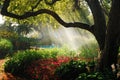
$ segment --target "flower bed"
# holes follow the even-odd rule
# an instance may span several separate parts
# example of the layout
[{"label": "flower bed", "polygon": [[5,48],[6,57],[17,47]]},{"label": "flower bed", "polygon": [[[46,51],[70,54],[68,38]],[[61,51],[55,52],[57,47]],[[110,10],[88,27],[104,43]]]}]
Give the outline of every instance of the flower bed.
[{"label": "flower bed", "polygon": [[58,57],[56,58],[41,59],[36,61],[34,61],[27,67],[26,71],[25,71],[28,77],[29,78],[33,80],[60,80],[56,77],[55,77],[54,73],[57,67],[59,67],[62,63],[66,63],[70,61],[72,59],[68,57]]}]

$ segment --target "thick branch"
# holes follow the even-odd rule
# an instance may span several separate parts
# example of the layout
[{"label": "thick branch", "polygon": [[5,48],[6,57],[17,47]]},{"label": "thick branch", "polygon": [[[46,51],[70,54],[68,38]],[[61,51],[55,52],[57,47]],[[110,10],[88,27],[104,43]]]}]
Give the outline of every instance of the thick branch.
[{"label": "thick branch", "polygon": [[67,23],[62,20],[59,16],[57,16],[59,15],[54,12],[50,10],[46,9],[41,9],[37,11],[33,12],[26,12],[26,13],[22,15],[18,15],[13,13],[8,12],[7,9],[9,6],[10,0],[5,0],[3,6],[2,11],[1,9],[1,14],[6,16],[18,19],[25,19],[32,16],[36,16],[40,14],[44,14],[45,13],[50,15],[56,19],[59,23],[65,27],[75,27],[84,29],[89,31],[92,32],[90,25],[83,23],[77,22],[71,23]]}]

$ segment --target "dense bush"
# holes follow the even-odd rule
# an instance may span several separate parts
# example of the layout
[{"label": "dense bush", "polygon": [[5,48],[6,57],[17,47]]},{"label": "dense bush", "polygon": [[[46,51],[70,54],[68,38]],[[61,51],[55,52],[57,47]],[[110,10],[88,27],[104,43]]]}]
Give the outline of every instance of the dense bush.
[{"label": "dense bush", "polygon": [[17,39],[18,37],[18,35],[16,33],[7,31],[5,30],[1,31],[0,32],[0,37],[3,38],[11,40],[13,39]]},{"label": "dense bush", "polygon": [[30,48],[31,44],[31,43],[33,39],[25,37],[20,36],[16,39],[12,40],[12,42],[14,46],[14,50],[25,50]]},{"label": "dense bush", "polygon": [[12,43],[8,40],[6,39],[2,39],[1,37],[0,42],[0,57],[2,57],[6,55],[7,53],[11,53],[13,48],[13,47]]},{"label": "dense bush", "polygon": [[71,60],[70,59],[69,57],[58,57],[56,58],[52,58],[44,59],[40,59],[32,62],[27,68],[25,72],[26,72],[28,80],[30,77],[30,79],[35,80],[58,80],[58,79],[54,74],[55,71],[57,67],[59,67],[62,63],[66,63]]},{"label": "dense bush", "polygon": [[70,61],[70,62],[66,64],[62,64],[61,66],[56,69],[55,74],[56,75],[62,80],[75,80],[79,75],[79,74],[88,72],[87,68],[86,67],[86,63],[78,60],[77,61],[73,60]]},{"label": "dense bush", "polygon": [[32,61],[42,58],[43,55],[42,55],[39,53],[33,50],[29,50],[31,51],[28,50],[26,51],[21,51],[17,52],[14,56],[7,61],[6,60],[5,65],[4,69],[5,67],[5,72],[9,72],[13,74],[19,75],[23,75],[24,73],[25,68],[26,70],[26,66],[28,66]]},{"label": "dense bush", "polygon": [[23,50],[31,48],[29,47],[36,44],[37,42],[37,40],[33,38],[29,38],[22,36],[21,36],[14,32],[10,32],[3,30],[5,31],[0,31],[0,37],[3,38],[7,39],[11,41],[13,45],[13,49],[16,50]]},{"label": "dense bush", "polygon": [[55,58],[56,58],[59,52],[59,50],[55,48],[56,49],[47,49],[33,50],[19,51],[14,55],[13,56],[13,57],[9,59],[9,60],[5,62],[5,72],[9,72],[13,74],[19,74],[17,75],[21,74],[22,75],[23,74],[25,69],[26,69],[26,65],[27,67],[32,61],[40,59]]},{"label": "dense bush", "polygon": [[[5,72],[9,72],[13,74],[22,76],[24,73],[24,77],[26,73],[27,76],[26,71],[27,70],[29,71],[31,67],[31,69],[32,69],[36,68],[35,64],[41,66],[41,65],[45,64],[51,66],[47,63],[57,63],[53,65],[57,66],[57,64],[59,64],[65,61],[67,61],[67,59],[71,58],[69,54],[67,56],[68,51],[69,52],[68,50],[66,54],[66,52],[66,49],[56,48],[51,48],[49,49],[37,49],[39,50],[34,49],[23,51],[19,51],[13,55],[13,57],[6,61],[5,64]],[[65,53],[66,55],[66,58],[64,55]],[[34,63],[35,60],[35,62],[36,63],[34,64],[33,63]],[[70,53],[72,53],[71,50]],[[52,62],[51,60],[52,58]],[[39,62],[40,60],[40,64]],[[33,65],[32,67],[32,64],[33,64]],[[31,66],[29,66],[30,64]],[[28,67],[29,69],[27,69]],[[31,72],[30,73],[31,75]]]}]

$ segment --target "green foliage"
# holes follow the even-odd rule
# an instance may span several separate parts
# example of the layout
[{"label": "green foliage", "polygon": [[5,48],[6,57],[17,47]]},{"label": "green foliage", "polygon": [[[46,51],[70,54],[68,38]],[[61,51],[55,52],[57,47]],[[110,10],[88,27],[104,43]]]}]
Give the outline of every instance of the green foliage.
[{"label": "green foliage", "polygon": [[90,66],[95,66],[96,62],[95,64],[95,61],[91,61],[87,63],[87,66],[92,67]]},{"label": "green foliage", "polygon": [[23,36],[25,35],[31,31],[31,26],[29,25],[27,25],[27,23],[19,25],[20,26],[12,26],[12,24],[8,22],[7,22],[2,26],[0,28],[0,36],[1,38],[5,38],[11,41],[13,45],[13,49],[16,50],[24,50],[30,48],[30,46],[37,43],[36,39],[32,38],[28,38]]},{"label": "green foliage", "polygon": [[1,10],[1,5],[3,5],[3,1],[1,0],[0,3],[0,8]]},{"label": "green foliage", "polygon": [[33,26],[32,25],[28,25],[28,23],[25,23],[21,24],[17,25],[19,26],[14,26],[16,31],[15,32],[19,35],[23,36],[28,34],[31,30],[32,32],[32,28]]},{"label": "green foliage", "polygon": [[107,12],[107,14],[110,10],[112,1],[110,0],[103,0],[102,2],[101,0],[102,6]]},{"label": "green foliage", "polygon": [[13,57],[8,60],[5,64],[5,71],[8,72],[9,72],[13,74],[23,74],[26,67],[28,65],[33,61],[36,60],[41,59],[45,58],[43,59],[50,58],[56,58],[57,56],[58,55],[59,55],[60,50],[56,48],[52,48],[54,49],[45,49],[33,50],[35,49],[23,51],[17,51],[19,52],[15,53],[15,55],[13,55]]},{"label": "green foliage", "polygon": [[92,73],[91,73],[87,74],[89,73],[84,73],[80,74],[78,78],[74,79],[77,80],[104,80],[102,74],[98,72],[94,72]]},{"label": "green foliage", "polygon": [[81,61],[77,61],[71,60],[69,63],[63,64],[59,67],[56,69],[55,74],[56,75],[61,79],[64,80],[75,80],[75,78],[76,78],[80,75],[78,74],[85,73],[87,72],[86,63]]},{"label": "green foliage", "polygon": [[34,61],[27,67],[26,72],[26,74],[29,76],[26,76],[28,80],[30,79],[31,80],[31,79],[34,80],[58,80],[54,74],[55,71],[57,67],[61,65],[62,63],[66,63],[70,61],[70,58],[69,57],[65,57],[61,56],[63,57],[51,58],[46,59],[42,59],[35,61]]},{"label": "green foliage", "polygon": [[8,72],[12,73],[13,74],[21,74],[22,75],[23,74],[25,69],[26,69],[26,65],[27,67],[31,62],[35,60],[42,59],[55,58],[55,59],[60,56],[63,56],[65,54],[65,50],[63,50],[60,48],[51,48],[49,49],[37,49],[39,50],[34,49],[23,51],[19,51],[13,55],[13,57],[9,59],[9,60],[5,62],[5,71]]},{"label": "green foliage", "polygon": [[43,53],[42,55],[39,53],[33,50],[29,50],[31,51],[28,50],[26,51],[19,51],[11,58],[7,61],[6,60],[4,67],[5,65],[5,72],[9,72],[13,74],[21,74],[22,75],[23,74],[26,67],[28,65],[33,61],[39,59],[43,57]]},{"label": "green foliage", "polygon": [[0,57],[2,57],[6,55],[7,53],[11,53],[13,49],[13,45],[12,44],[9,40],[1,38],[0,39]]},{"label": "green foliage", "polygon": [[16,33],[7,31],[5,30],[1,31],[0,32],[0,37],[3,38],[11,40],[13,39],[17,39],[18,37],[18,35]]},{"label": "green foliage", "polygon": [[114,73],[109,70],[107,68],[103,73],[99,72],[94,71],[96,72],[85,73],[79,74],[79,77],[74,80],[119,80],[114,76],[117,76],[112,74]]},{"label": "green foliage", "polygon": [[[20,1],[16,0],[12,0],[10,3],[8,10],[9,12],[19,15],[25,14],[27,12],[33,12],[37,11],[41,9],[46,9],[56,12],[63,20],[67,22],[71,22],[76,21],[76,22],[81,21],[81,22],[90,23],[89,19],[88,17],[90,13],[89,8],[85,1],[83,0],[78,3],[79,4],[78,7],[80,8],[76,9],[75,6],[75,0],[60,0],[56,2],[56,3],[52,5],[48,5],[46,2],[46,1],[49,2],[53,0],[40,0],[40,3],[39,0],[18,0]],[[41,14],[35,17],[31,17],[24,20],[19,20],[19,23],[22,23],[26,22],[30,23],[39,24],[39,22],[44,23],[41,25],[45,25],[46,27],[46,22],[51,24],[53,27],[57,27],[60,26],[57,21],[53,19],[54,18],[49,15],[43,14]],[[9,20],[15,22],[17,22],[18,24],[18,20],[11,18],[6,17],[7,19],[5,20]]]},{"label": "green foliage", "polygon": [[22,36],[18,36],[16,33],[12,32],[4,31],[0,31],[0,37],[3,38],[7,39],[11,41],[13,45],[13,49],[16,50],[24,50],[30,48],[30,46],[36,44],[37,43],[36,39],[24,37]]},{"label": "green foliage", "polygon": [[30,46],[35,45],[37,43],[36,39],[30,38],[19,36],[18,39],[14,40],[12,40],[14,46],[14,50],[25,50],[30,48]]},{"label": "green foliage", "polygon": [[80,56],[86,58],[93,58],[98,56],[98,51],[99,49],[97,43],[93,42],[89,42],[89,43],[82,46],[79,50],[81,51]]}]

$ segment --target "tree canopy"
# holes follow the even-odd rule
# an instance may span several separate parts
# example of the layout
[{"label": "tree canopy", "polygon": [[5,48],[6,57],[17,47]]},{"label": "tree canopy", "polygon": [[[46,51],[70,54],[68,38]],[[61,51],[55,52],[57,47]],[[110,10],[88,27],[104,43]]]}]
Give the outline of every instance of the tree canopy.
[{"label": "tree canopy", "polygon": [[[58,25],[56,21],[57,20],[55,20],[50,16],[42,13],[46,13],[52,15],[52,16],[56,15],[56,18],[58,21],[59,22],[63,24],[63,21],[60,20],[61,19],[65,21],[66,22],[76,22],[74,21],[78,22],[80,21],[85,23],[92,24],[92,17],[91,17],[89,8],[87,4],[84,0],[80,2],[79,3],[74,1],[75,0],[11,0],[13,1],[9,0],[6,0],[5,4],[4,5],[7,6],[2,8],[8,8],[7,9],[7,13],[12,13],[7,16],[11,16],[15,18],[17,17],[19,20],[19,22],[24,22],[24,21],[36,24],[41,22],[44,23],[51,23],[53,24],[54,22],[54,25]],[[11,20],[11,18],[7,18],[7,20],[15,21],[18,22],[18,20],[12,18]],[[6,11],[1,11],[1,13],[4,12]],[[2,2],[1,5],[2,5],[4,4]],[[25,20],[20,20],[20,19],[24,19]],[[76,6],[77,3],[77,8]],[[38,15],[41,14],[43,15]],[[6,9],[2,9],[4,10]],[[29,16],[28,14],[29,12]]]}]

